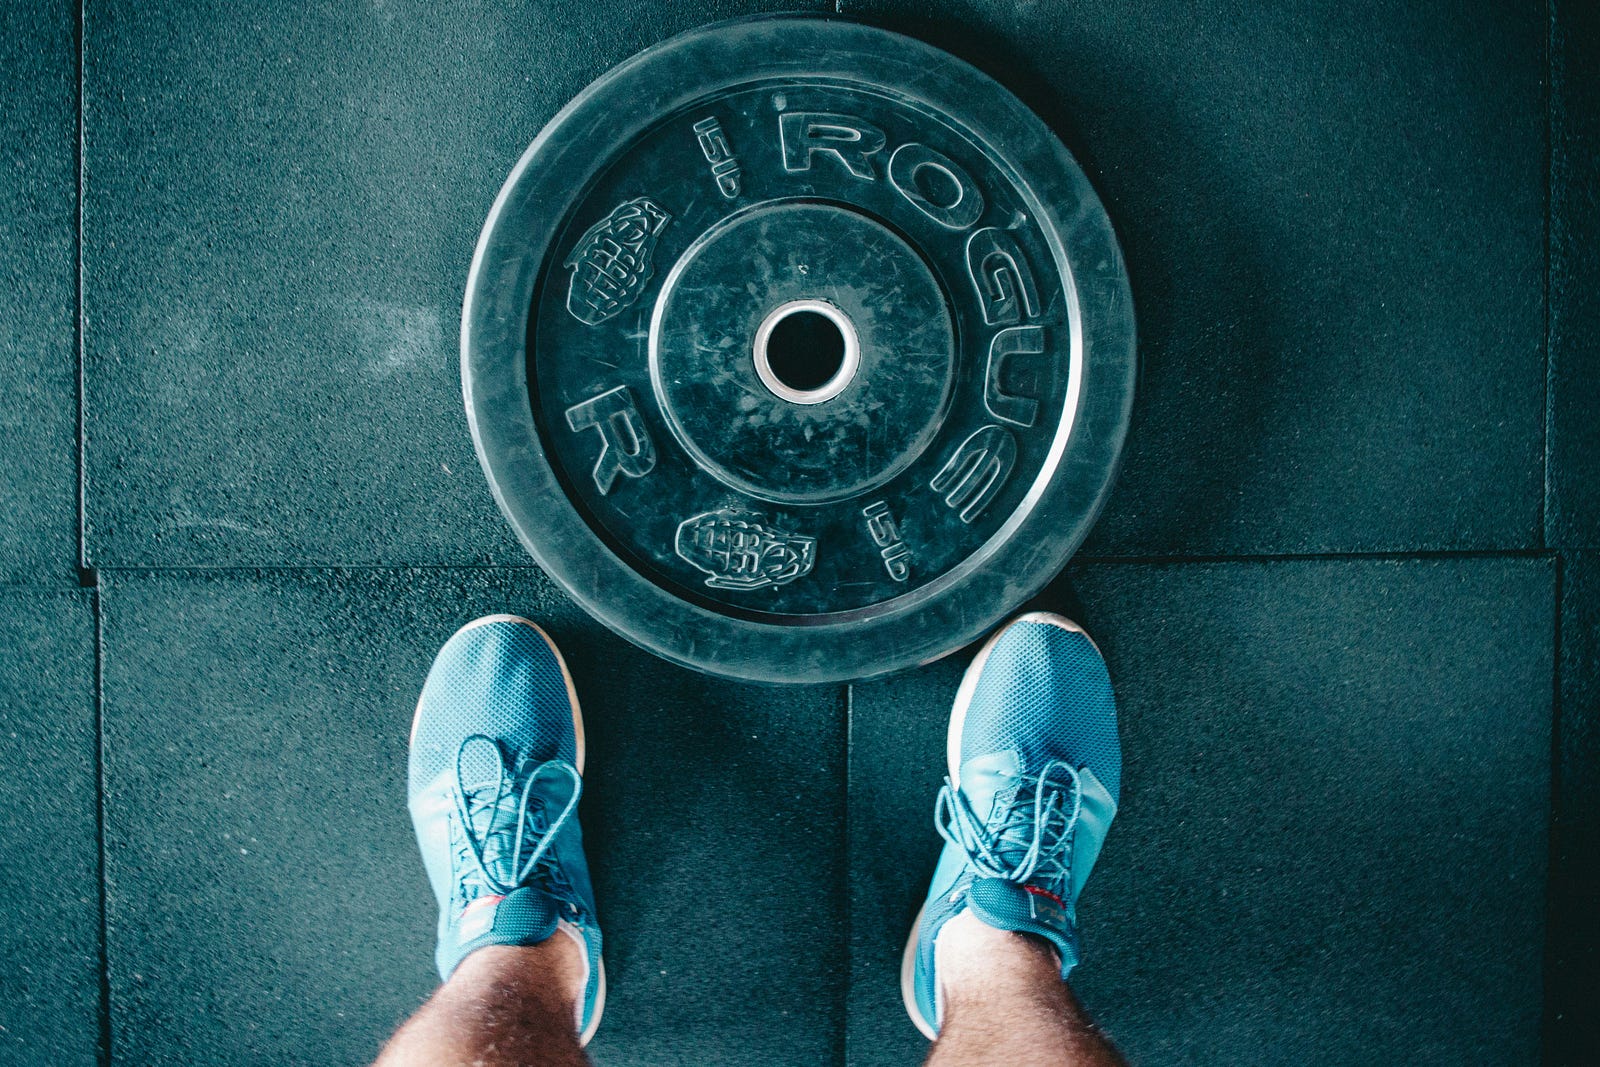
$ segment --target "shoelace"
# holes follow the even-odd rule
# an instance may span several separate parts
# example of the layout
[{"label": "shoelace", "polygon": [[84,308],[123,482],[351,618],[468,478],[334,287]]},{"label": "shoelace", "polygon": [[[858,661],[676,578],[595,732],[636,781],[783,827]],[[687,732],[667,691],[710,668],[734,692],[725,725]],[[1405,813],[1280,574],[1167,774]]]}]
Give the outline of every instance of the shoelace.
[{"label": "shoelace", "polygon": [[[475,734],[464,739],[456,755],[454,801],[465,841],[465,851],[486,884],[497,893],[506,894],[525,884],[542,864],[545,876],[562,887],[564,880],[549,856],[550,845],[575,812],[582,789],[581,777],[574,766],[565,760],[551,760],[538,765],[527,777],[519,792],[506,769],[504,755],[497,741],[485,735]],[[572,795],[555,818],[543,826],[545,814],[542,810],[530,818],[529,803],[533,788],[547,773],[568,775],[572,783]],[[495,753],[496,779],[466,788],[462,775],[462,757],[474,742],[489,745]],[[510,881],[502,880],[490,868],[484,854],[491,838],[506,833],[510,815],[504,806],[508,801],[515,802],[516,820],[510,848]],[[473,823],[474,805],[489,815],[481,835]],[[526,839],[537,839],[525,861],[521,858]],[[503,845],[496,860],[505,857]]]},{"label": "shoelace", "polygon": [[[1071,836],[1081,811],[1082,797],[1080,775],[1074,767],[1061,760],[1048,761],[1037,776],[1015,775],[1016,791],[997,820],[993,811],[988,825],[977,817],[948,776],[936,802],[935,823],[941,837],[965,851],[969,863],[979,875],[1021,884],[1035,878],[1064,890],[1070,874]],[[1025,788],[1032,784],[1032,802],[1024,800]],[[1057,772],[1064,772],[1066,778],[1053,778]],[[1065,900],[1069,893],[1062,891],[1056,894]]]}]

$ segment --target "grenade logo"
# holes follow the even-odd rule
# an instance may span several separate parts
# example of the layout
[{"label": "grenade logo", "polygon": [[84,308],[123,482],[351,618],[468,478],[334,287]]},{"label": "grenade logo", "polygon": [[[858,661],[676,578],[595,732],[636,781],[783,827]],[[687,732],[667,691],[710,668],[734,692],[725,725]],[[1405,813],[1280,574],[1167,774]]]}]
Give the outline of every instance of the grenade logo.
[{"label": "grenade logo", "polygon": [[580,321],[590,326],[597,325],[617,315],[637,300],[653,273],[652,255],[658,236],[672,219],[671,215],[649,198],[637,198],[621,205],[583,234],[563,266],[572,271],[567,301],[568,310]]},{"label": "grenade logo", "polygon": [[749,590],[786,584],[805,576],[812,570],[816,555],[816,539],[775,530],[737,511],[724,509],[703,514],[685,521],[678,527],[675,544],[677,554],[687,562],[708,575],[705,585],[716,589]]}]

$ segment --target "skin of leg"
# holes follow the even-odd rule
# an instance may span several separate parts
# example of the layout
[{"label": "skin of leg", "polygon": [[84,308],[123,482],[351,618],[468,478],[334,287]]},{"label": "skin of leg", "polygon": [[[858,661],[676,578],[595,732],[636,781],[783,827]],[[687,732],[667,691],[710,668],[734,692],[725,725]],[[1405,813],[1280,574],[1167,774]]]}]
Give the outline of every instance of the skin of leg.
[{"label": "skin of leg", "polygon": [[576,1019],[583,975],[583,956],[572,938],[559,931],[545,941],[531,946],[485,946],[469,954],[423,1007],[396,1032],[380,1054],[375,1067],[583,1067],[590,1063],[579,1042]]},{"label": "skin of leg", "polygon": [[937,946],[937,972],[944,999],[940,1034],[926,1061],[926,1067],[976,1067],[1000,1064],[1028,1064],[1032,1067],[1126,1067],[1126,1062],[1093,1023],[1061,977],[1054,953],[1043,940],[987,926],[969,911],[950,919],[941,929]]}]

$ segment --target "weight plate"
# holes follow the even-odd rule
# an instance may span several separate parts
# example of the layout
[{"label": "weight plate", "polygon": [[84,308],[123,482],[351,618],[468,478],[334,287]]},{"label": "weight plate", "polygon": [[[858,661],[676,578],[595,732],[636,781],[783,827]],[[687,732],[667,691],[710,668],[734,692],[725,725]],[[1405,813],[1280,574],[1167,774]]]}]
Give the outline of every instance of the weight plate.
[{"label": "weight plate", "polygon": [[1104,209],[1065,147],[1033,113],[986,75],[927,44],[880,29],[836,19],[764,16],[697,29],[639,54],[589,86],[542,130],[509,177],[488,218],[469,275],[463,321],[463,392],[480,459],[499,503],[537,562],[601,621],[659,655],[715,673],[768,682],[814,682],[866,677],[928,661],[972,641],[1045,585],[1083,540],[1110,487],[1128,422],[1136,367],[1132,305],[1122,259]]}]

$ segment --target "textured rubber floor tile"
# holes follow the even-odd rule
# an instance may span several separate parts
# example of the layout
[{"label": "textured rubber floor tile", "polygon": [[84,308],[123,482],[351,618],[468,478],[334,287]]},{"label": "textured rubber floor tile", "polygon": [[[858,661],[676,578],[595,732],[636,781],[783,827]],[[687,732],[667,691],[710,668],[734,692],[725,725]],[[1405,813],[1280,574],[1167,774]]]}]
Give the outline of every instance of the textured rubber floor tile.
[{"label": "textured rubber floor tile", "polygon": [[[1544,559],[1091,565],[1071,571],[1085,623],[1106,655],[1119,699],[1125,761],[1122,807],[1079,905],[1085,955],[1073,985],[1134,1062],[1167,1064],[1538,1063],[1546,879],[1553,666],[1554,566]],[[931,825],[932,795],[942,768],[944,724],[960,663],[852,690],[851,813],[854,901],[849,1063],[860,1066],[913,1063],[924,1043],[905,1016],[892,969],[940,843]]]},{"label": "textured rubber floor tile", "polygon": [[475,240],[501,183],[545,121],[590,80],[636,50],[703,21],[754,10],[742,0],[691,6],[622,3],[514,6],[404,0],[375,7],[341,2],[149,5],[110,0],[89,5],[86,30],[86,271],[90,551],[100,565],[525,562],[479,473],[463,409],[458,364],[459,309]]},{"label": "textured rubber floor tile", "polygon": [[591,1047],[602,1064],[814,1065],[837,1062],[842,1047],[847,964],[845,693],[843,687],[759,688],[705,678],[609,640],[577,643],[570,658],[579,686],[588,685],[589,791],[583,826],[600,902],[610,987],[604,1023]]},{"label": "textured rubber floor tile", "polygon": [[0,395],[0,452],[7,457],[0,487],[0,581],[75,583],[77,552],[77,370],[75,332],[77,91],[74,28],[77,6],[54,1],[47,4],[8,4],[0,9],[0,229]]},{"label": "textured rubber floor tile", "polygon": [[573,666],[589,746],[581,817],[605,938],[609,991],[604,1022],[592,1046],[603,1063],[816,1063],[835,1058],[842,1023],[844,731],[843,690],[752,690],[680,671],[601,632],[533,569],[518,569],[109,575],[106,588],[106,749],[112,1017],[117,1053],[136,1063],[362,1063],[433,988],[434,908],[405,809],[406,741],[414,704],[434,652],[459,625],[486,612],[517,612],[545,624]]},{"label": "textured rubber floor tile", "polygon": [[0,590],[0,768],[0,903],[0,959],[6,962],[0,985],[0,1063],[23,1067],[93,1067],[101,1038],[100,918],[96,794],[94,686],[95,640],[92,593]]},{"label": "textured rubber floor tile", "polygon": [[945,757],[949,710],[969,656],[964,653],[915,671],[851,688],[851,764],[849,803],[851,939],[846,1063],[852,1066],[918,1064],[928,1044],[909,1019],[901,1000],[901,953],[924,898],[943,842],[934,828],[934,799],[947,771]]},{"label": "textured rubber floor tile", "polygon": [[1107,205],[1129,262],[1144,371],[1121,482],[1085,551],[1094,554],[1212,554],[1538,547],[1543,486],[1545,129],[1545,5],[1537,0],[1462,8],[1448,0],[1390,0],[1357,8],[1318,0],[1254,7],[1216,0],[1186,6],[1151,0],[1032,5],[985,0],[847,0],[843,8],[932,39],[970,57],[1019,91],[1062,131]]},{"label": "textured rubber floor tile", "polygon": [[1560,0],[1552,5],[1552,39],[1549,308],[1550,356],[1549,499],[1546,518],[1548,543],[1553,546],[1600,548],[1600,7],[1580,1]]}]

